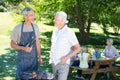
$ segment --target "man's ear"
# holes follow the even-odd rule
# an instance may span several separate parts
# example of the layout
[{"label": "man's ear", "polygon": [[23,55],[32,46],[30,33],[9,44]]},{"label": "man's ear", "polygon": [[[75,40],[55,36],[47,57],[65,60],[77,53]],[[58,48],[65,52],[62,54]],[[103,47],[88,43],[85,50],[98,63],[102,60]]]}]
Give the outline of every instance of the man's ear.
[{"label": "man's ear", "polygon": [[25,20],[27,17],[27,15],[24,15]]}]

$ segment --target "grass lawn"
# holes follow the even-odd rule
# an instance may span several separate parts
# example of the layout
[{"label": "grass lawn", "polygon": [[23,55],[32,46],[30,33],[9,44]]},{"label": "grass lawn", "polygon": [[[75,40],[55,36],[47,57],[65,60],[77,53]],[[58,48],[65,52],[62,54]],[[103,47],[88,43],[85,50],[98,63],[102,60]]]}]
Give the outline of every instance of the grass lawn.
[{"label": "grass lawn", "polygon": [[[7,37],[0,37],[0,76],[0,80],[14,80],[15,78],[16,62],[17,56],[17,52],[14,50],[10,48],[10,41],[9,37],[5,38]],[[43,22],[40,22],[38,23],[41,34],[41,39],[40,37],[41,45],[42,49],[41,49],[43,60],[43,65],[39,66],[39,70],[43,70],[43,69],[49,72],[53,71],[52,70],[51,65],[48,64],[49,59],[50,47],[50,40],[52,32],[52,30],[55,28],[52,26],[43,24]],[[97,45],[98,46],[100,47],[100,51],[102,51],[103,50],[105,46],[105,42],[107,38],[106,38],[101,29],[94,24],[93,23],[93,28],[92,26],[90,37],[91,35],[91,43],[87,45],[86,45],[91,53],[94,51],[93,48],[93,47]],[[9,36],[10,36],[10,33],[13,28],[13,27],[15,24],[11,18],[11,16],[7,15],[8,16],[3,16],[2,17],[3,13],[0,13],[0,17],[5,18],[2,20],[0,20],[0,36],[2,35]],[[116,47],[119,51],[120,53],[120,46],[118,46],[118,41],[119,43],[120,39],[119,37],[115,37],[114,39],[115,41],[115,45]],[[81,45],[85,45],[82,43],[81,43],[79,35],[79,32],[77,28],[72,28],[76,33],[77,36],[79,40]],[[76,73],[74,72],[73,74],[69,75],[68,80],[78,80],[74,78],[74,77]],[[119,71],[116,73],[119,79],[120,79],[120,71]],[[96,80],[101,80],[99,75],[98,74]],[[5,20],[9,21],[7,20],[12,21],[6,24]],[[105,80],[107,79],[102,79]],[[9,25],[9,29],[8,27]],[[112,77],[111,78],[112,80]]]}]

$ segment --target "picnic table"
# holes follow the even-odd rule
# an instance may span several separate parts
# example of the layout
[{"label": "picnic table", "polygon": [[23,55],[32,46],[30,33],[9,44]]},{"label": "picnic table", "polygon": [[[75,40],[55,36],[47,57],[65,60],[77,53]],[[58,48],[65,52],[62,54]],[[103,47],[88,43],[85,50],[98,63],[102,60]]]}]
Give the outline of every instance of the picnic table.
[{"label": "picnic table", "polygon": [[[91,80],[95,80],[97,73],[103,73],[108,72],[112,72],[112,73],[114,80],[117,80],[117,75],[116,77],[115,71],[120,70],[120,67],[118,67],[112,66],[114,62],[112,59],[103,57],[99,58],[92,57],[88,60],[91,62],[91,61],[95,63],[94,67],[92,68],[83,69],[79,67],[73,66],[72,66],[69,68],[80,70],[82,71],[82,74],[92,74],[91,78],[89,79]],[[108,65],[108,67],[104,68],[100,68],[101,65]]]}]

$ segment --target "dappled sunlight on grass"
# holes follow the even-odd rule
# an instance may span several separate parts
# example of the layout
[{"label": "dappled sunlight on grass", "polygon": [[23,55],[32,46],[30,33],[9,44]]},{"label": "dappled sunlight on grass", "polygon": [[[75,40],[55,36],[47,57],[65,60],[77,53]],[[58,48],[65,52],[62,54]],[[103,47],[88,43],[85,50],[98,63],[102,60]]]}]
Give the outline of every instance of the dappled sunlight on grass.
[{"label": "dappled sunlight on grass", "polygon": [[4,49],[8,52],[6,54],[2,54],[0,57],[0,72],[4,72],[2,73],[0,73],[1,78],[0,76],[0,78],[3,79],[7,79],[5,80],[10,79],[14,79],[15,77],[16,63],[16,57],[17,59],[16,55],[17,55],[16,51],[9,48]]},{"label": "dappled sunlight on grass", "polygon": [[10,34],[12,30],[15,25],[15,21],[14,23],[12,16],[10,15],[11,13],[10,12],[6,12],[2,13],[0,11],[0,19],[1,17],[0,22],[0,35],[10,35]]},{"label": "dappled sunlight on grass", "polygon": [[9,47],[10,47],[10,42],[9,38],[0,38],[0,55],[5,54],[9,51],[4,50]]},{"label": "dappled sunlight on grass", "polygon": [[2,78],[5,80],[11,80],[15,79],[9,76]]}]

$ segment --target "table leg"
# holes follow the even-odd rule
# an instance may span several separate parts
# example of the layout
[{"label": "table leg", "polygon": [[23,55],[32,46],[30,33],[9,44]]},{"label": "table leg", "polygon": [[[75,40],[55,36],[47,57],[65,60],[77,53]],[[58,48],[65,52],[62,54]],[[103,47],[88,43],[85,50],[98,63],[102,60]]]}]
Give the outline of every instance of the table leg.
[{"label": "table leg", "polygon": [[91,79],[89,80],[95,80],[97,73],[95,73],[97,72],[93,73]]},{"label": "table leg", "polygon": [[74,68],[70,68],[69,71],[69,75],[72,73],[73,69]]},{"label": "table leg", "polygon": [[118,80],[116,75],[114,71],[112,71],[112,74],[114,78],[114,80]]}]

